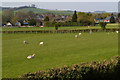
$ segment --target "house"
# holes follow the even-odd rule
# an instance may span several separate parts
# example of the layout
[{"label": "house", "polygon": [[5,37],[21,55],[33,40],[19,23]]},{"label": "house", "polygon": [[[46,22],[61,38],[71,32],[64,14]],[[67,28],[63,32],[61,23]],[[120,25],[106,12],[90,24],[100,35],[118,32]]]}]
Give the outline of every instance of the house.
[{"label": "house", "polygon": [[22,23],[19,22],[15,23],[15,26],[21,26],[21,24]]},{"label": "house", "polygon": [[5,25],[10,26],[11,26],[13,25],[9,22]]},{"label": "house", "polygon": [[95,23],[103,22],[103,19],[97,18],[93,20],[95,21]]},{"label": "house", "polygon": [[44,16],[42,15],[38,15],[37,14],[36,19],[43,20],[44,20]]},{"label": "house", "polygon": [[112,17],[108,17],[106,18],[102,21],[109,23],[110,22],[110,18]]},{"label": "house", "polygon": [[24,27],[25,26],[28,26],[28,22],[23,22]]},{"label": "house", "polygon": [[25,20],[24,19],[23,24],[24,26],[28,26],[30,24]]}]

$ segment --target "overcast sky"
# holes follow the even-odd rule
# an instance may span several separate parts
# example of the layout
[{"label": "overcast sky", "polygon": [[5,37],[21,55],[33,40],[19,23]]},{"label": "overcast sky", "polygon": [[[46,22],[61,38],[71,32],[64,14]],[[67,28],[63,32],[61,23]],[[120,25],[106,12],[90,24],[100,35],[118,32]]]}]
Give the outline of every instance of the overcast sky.
[{"label": "overcast sky", "polygon": [[[67,1],[69,0],[64,0],[66,2],[63,2],[63,0],[56,0],[57,1],[53,0],[49,0],[49,3],[48,0],[44,0],[44,3],[43,0],[39,0],[39,1],[37,0],[33,2],[33,0],[28,0],[30,1],[26,0],[13,0],[15,1],[11,0],[4,0],[4,2],[2,2],[2,6],[9,7],[13,7],[26,6],[24,5],[29,6],[30,4],[34,4],[37,6],[35,7],[46,9],[51,9],[66,10],[72,10],[83,11],[87,12],[91,11],[89,12],[98,11],[104,11],[113,12],[117,12],[118,10],[118,0],[105,0],[105,2],[102,0],[98,2],[97,2],[93,0],[71,0]],[[57,2],[58,1],[60,2]],[[90,2],[87,2],[88,1]]]},{"label": "overcast sky", "polygon": [[0,0],[3,2],[116,2],[120,1],[120,0]]}]

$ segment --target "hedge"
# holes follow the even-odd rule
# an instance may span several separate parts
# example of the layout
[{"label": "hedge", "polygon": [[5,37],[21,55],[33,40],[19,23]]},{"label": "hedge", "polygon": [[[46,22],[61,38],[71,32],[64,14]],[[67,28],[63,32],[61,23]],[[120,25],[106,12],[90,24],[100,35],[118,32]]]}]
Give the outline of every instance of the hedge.
[{"label": "hedge", "polygon": [[104,29],[106,30],[98,29],[82,29],[84,30],[80,29],[82,30],[34,30],[20,31],[0,31],[0,33],[10,33],[8,34],[14,33],[12,34],[17,33],[71,33],[84,32],[91,32],[89,31],[96,32],[104,32],[102,31],[107,32],[111,32],[120,31],[120,29]]},{"label": "hedge", "polygon": [[109,60],[105,60],[101,62],[96,62],[98,61],[94,62],[84,63],[72,65],[73,66],[65,66],[61,68],[53,68],[46,71],[40,71],[32,73],[29,73],[31,72],[25,74],[20,77],[26,79],[31,79],[36,80],[43,79],[47,80],[45,79],[49,80],[48,79],[60,80],[58,79],[62,80],[71,79],[77,80],[75,79],[84,80],[120,80],[120,56],[116,56],[118,57],[114,57]]}]

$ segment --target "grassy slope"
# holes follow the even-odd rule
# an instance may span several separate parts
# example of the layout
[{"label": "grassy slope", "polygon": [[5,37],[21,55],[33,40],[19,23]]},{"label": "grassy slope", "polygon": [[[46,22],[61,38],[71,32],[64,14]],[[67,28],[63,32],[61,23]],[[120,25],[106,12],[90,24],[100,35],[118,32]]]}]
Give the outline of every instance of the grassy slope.
[{"label": "grassy slope", "polygon": [[[109,35],[106,33],[94,33],[92,34],[84,33],[80,36],[82,37],[76,38],[74,37],[75,33],[69,33],[65,34],[3,34],[3,77],[18,77],[18,76],[28,72],[33,72],[41,70],[45,70],[54,67],[61,67],[65,65],[79,64],[81,62],[97,61],[105,59],[109,59],[111,57],[117,55],[118,50],[117,47],[117,34],[115,33],[110,33]],[[26,57],[27,56],[34,53],[36,54],[36,58],[31,60],[27,60]],[[38,45],[39,41],[44,41],[46,45],[44,46],[40,46]],[[23,40],[28,40],[30,44],[26,45],[23,44]]]},{"label": "grassy slope", "polygon": [[25,9],[15,10],[18,11],[34,11],[32,12],[41,14],[50,13],[59,14],[66,15],[72,15],[73,13],[74,12],[66,11],[54,10],[41,9],[35,8],[23,8]]},{"label": "grassy slope", "polygon": [[[74,13],[71,11],[66,11],[54,10],[43,9],[35,8],[25,8],[23,9],[15,10],[15,12],[20,11],[26,12],[27,11],[33,11],[35,13],[42,14],[46,14],[51,13],[61,15],[72,15]],[[2,10],[0,10],[0,16],[2,14]]]}]

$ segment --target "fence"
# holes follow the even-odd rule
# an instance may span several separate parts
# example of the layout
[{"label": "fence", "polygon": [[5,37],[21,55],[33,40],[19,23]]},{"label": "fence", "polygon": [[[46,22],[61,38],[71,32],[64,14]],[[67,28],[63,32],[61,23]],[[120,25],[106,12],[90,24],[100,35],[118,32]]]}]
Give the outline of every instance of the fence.
[{"label": "fence", "polygon": [[81,30],[33,30],[19,31],[1,31],[0,33],[72,33],[85,32],[91,32],[89,31],[96,32],[111,32],[120,31],[120,29],[103,29],[105,30],[101,29],[85,29]]}]

